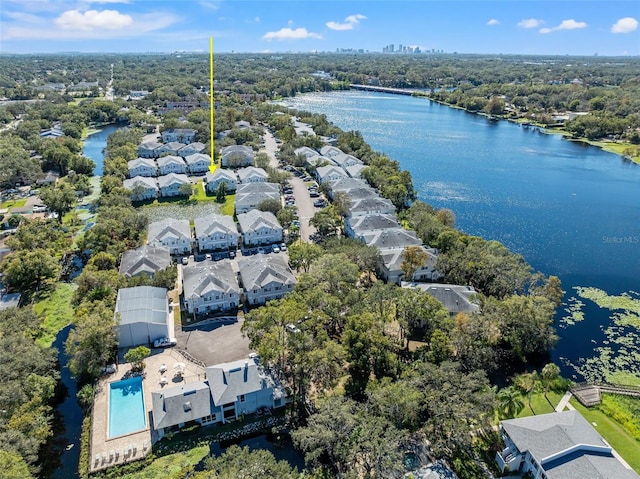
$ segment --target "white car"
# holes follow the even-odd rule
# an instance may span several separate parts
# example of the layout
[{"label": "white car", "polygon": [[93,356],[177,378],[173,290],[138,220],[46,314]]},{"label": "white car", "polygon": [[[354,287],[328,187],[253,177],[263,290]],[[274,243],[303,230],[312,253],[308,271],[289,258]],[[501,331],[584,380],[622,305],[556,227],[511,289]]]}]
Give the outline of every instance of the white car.
[{"label": "white car", "polygon": [[273,245],[272,249],[273,253],[279,253],[280,251],[280,249],[278,245]]},{"label": "white car", "polygon": [[182,266],[183,265],[188,265],[189,261],[189,257],[187,256],[186,256],[181,259]]},{"label": "white car", "polygon": [[280,246],[280,250],[284,252],[287,251],[287,247],[285,243],[282,243]]},{"label": "white car", "polygon": [[153,344],[155,348],[161,348],[168,347],[176,345],[177,341],[175,339],[171,338],[161,337],[163,338],[156,339]]}]

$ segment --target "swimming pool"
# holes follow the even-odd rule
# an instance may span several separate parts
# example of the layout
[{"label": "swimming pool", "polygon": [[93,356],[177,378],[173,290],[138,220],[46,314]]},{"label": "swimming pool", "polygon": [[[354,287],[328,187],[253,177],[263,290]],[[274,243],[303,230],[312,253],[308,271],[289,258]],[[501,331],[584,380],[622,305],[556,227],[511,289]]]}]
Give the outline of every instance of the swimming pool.
[{"label": "swimming pool", "polygon": [[145,428],[146,424],[143,390],[142,385],[142,376],[132,378],[110,383],[109,388],[109,419],[108,438],[112,438],[141,430]]}]

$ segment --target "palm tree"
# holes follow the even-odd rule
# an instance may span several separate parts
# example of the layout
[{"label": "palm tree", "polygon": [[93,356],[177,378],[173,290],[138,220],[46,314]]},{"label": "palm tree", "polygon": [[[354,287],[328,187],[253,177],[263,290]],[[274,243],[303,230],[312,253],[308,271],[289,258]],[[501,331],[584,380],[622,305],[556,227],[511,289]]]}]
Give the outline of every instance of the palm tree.
[{"label": "palm tree", "polygon": [[507,418],[513,418],[519,414],[524,408],[524,404],[521,399],[523,394],[515,387],[511,386],[499,391],[497,395],[498,404],[500,409],[500,413],[505,415],[503,416]]},{"label": "palm tree", "polygon": [[521,374],[516,377],[515,383],[522,393],[527,395],[528,403],[529,407],[535,416],[535,412],[532,407],[531,403],[532,395],[538,383],[538,373],[534,371],[530,373]]},{"label": "palm tree", "polygon": [[554,380],[558,378],[560,374],[560,368],[553,363],[549,363],[543,367],[541,372],[541,376],[544,387],[544,395],[548,402],[549,400],[547,394],[550,387]]}]

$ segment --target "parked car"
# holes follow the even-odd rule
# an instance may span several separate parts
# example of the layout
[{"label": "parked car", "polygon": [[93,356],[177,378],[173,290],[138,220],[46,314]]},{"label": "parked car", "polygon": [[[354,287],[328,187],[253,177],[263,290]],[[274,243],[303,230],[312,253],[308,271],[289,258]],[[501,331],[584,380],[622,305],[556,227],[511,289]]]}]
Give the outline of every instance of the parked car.
[{"label": "parked car", "polygon": [[310,197],[315,198],[320,196],[319,192],[315,191],[317,190],[313,190],[309,192],[310,196]]},{"label": "parked car", "polygon": [[236,257],[236,251],[234,250],[230,250],[229,253],[229,257],[232,259]]},{"label": "parked car", "polygon": [[287,251],[287,247],[285,243],[282,243],[280,246],[280,250],[284,252]]},{"label": "parked car", "polygon": [[290,333],[295,334],[300,332],[300,330],[295,324],[291,323],[290,323],[285,326],[286,331]]},{"label": "parked car", "polygon": [[156,339],[153,344],[155,348],[161,348],[173,346],[177,344],[177,342],[175,339],[171,338],[161,337],[163,338]]},{"label": "parked car", "polygon": [[316,207],[325,207],[327,204],[325,200],[324,199],[321,199],[314,201],[313,205]]},{"label": "parked car", "polygon": [[272,249],[273,253],[279,253],[280,251],[280,249],[278,245],[273,245]]},{"label": "parked car", "polygon": [[188,265],[189,261],[189,257],[187,256],[183,257],[182,257],[181,261],[182,265]]},{"label": "parked car", "polygon": [[257,251],[259,255],[260,254],[265,254],[266,252],[264,247],[258,247]]},{"label": "parked car", "polygon": [[212,260],[212,255],[207,253],[205,256],[205,260]]}]

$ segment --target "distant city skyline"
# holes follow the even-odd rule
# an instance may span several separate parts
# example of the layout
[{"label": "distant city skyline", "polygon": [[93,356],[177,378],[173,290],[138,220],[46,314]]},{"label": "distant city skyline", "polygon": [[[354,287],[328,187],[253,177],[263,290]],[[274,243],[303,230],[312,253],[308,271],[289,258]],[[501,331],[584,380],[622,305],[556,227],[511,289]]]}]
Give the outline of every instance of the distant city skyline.
[{"label": "distant city skyline", "polygon": [[208,51],[209,37],[215,37],[215,52],[327,52],[346,51],[382,53],[385,46],[393,45],[426,51],[489,54],[510,54],[632,56],[640,55],[640,8],[636,0],[629,0],[487,1],[405,1],[373,0],[369,1],[265,0],[3,0],[0,9],[0,53],[111,52],[151,52]]}]

